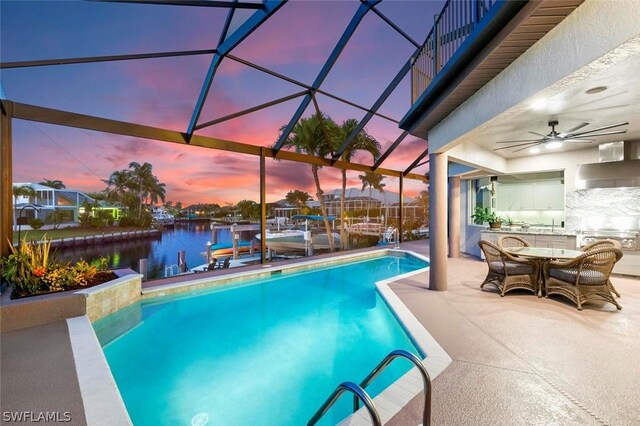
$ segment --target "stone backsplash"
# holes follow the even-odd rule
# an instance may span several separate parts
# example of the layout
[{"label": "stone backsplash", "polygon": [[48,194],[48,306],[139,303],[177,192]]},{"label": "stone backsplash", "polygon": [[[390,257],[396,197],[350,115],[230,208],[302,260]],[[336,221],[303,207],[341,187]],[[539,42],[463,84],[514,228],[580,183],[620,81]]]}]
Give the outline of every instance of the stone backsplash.
[{"label": "stone backsplash", "polygon": [[640,187],[629,187],[627,188],[604,188],[577,190],[566,194],[566,221],[565,225],[567,230],[574,231],[585,229],[640,229]]}]

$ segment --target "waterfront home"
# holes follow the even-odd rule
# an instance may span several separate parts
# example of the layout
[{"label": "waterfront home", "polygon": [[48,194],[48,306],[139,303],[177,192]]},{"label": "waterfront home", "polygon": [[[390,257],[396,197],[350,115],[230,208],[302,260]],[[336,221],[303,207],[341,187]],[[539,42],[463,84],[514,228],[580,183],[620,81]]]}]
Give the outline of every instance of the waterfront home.
[{"label": "waterfront home", "polygon": [[[14,187],[28,186],[34,190],[35,196],[31,196],[21,195],[13,198],[13,206],[14,214],[19,224],[27,224],[28,220],[34,218],[38,218],[44,222],[55,211],[61,212],[61,216],[57,219],[61,222],[77,222],[82,206],[85,202],[92,203],[96,201],[82,191],[64,188],[58,189],[35,183],[13,183]],[[36,208],[25,207],[31,205]]]}]

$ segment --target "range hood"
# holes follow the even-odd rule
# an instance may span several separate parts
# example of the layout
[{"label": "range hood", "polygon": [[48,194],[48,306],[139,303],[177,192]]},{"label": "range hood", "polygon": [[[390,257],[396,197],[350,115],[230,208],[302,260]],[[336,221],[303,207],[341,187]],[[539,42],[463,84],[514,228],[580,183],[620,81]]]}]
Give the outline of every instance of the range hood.
[{"label": "range hood", "polygon": [[619,187],[640,187],[640,141],[616,142],[599,144],[599,158],[600,162],[596,163],[578,165],[576,172],[576,189],[606,188]]}]

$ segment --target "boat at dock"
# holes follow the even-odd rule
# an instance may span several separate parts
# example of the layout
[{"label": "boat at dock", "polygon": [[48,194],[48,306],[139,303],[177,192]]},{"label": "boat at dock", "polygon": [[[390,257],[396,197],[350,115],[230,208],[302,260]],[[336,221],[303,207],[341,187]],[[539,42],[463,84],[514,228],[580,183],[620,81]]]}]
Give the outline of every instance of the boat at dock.
[{"label": "boat at dock", "polygon": [[[323,216],[307,215],[295,215],[292,219],[300,221],[305,220],[304,229],[294,228],[283,230],[267,230],[266,235],[266,245],[269,250],[279,253],[302,252],[308,251],[309,243],[314,250],[330,250],[329,238],[327,232],[322,232],[322,228],[314,228],[309,231],[309,221],[314,221],[319,222],[323,220]],[[335,249],[339,249],[341,245],[340,233],[331,232]],[[261,237],[259,233],[256,237],[260,242]],[[329,216],[329,220],[333,222],[334,217]]]},{"label": "boat at dock", "polygon": [[156,213],[152,214],[152,221],[154,225],[161,226],[173,226],[175,223],[175,218],[173,215],[166,213]]},{"label": "boat at dock", "polygon": [[[213,257],[228,255],[233,255],[233,245],[230,243],[219,243],[211,245],[211,253]],[[242,241],[238,243],[237,253],[247,253],[251,252],[251,242],[247,241]],[[260,244],[254,244],[253,251],[260,251]]]}]

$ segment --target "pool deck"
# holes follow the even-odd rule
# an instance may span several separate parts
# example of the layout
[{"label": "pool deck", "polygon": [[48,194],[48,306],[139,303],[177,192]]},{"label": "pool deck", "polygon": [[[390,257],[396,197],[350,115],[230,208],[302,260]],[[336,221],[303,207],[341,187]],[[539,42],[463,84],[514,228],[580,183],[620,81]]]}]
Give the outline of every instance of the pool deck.
[{"label": "pool deck", "polygon": [[63,320],[30,328],[2,333],[0,348],[0,375],[1,381],[0,404],[2,413],[9,412],[17,413],[26,412],[42,413],[57,412],[62,418],[67,411],[72,425],[87,425],[73,354],[67,321]]},{"label": "pool deck", "polygon": [[[588,303],[581,312],[561,299],[544,299],[527,293],[509,294],[502,298],[488,287],[484,292],[478,287],[487,273],[486,263],[473,258],[448,259],[448,292],[427,291],[428,273],[394,283],[391,287],[454,361],[434,380],[432,424],[439,425],[570,425],[640,425],[640,280],[613,275],[612,281],[622,296],[619,301],[623,308],[620,312],[611,304]],[[413,425],[421,423],[422,402],[418,396],[390,421],[389,425]],[[402,248],[428,256],[428,245],[423,241],[404,244]]]},{"label": "pool deck", "polygon": [[[611,305],[588,304],[582,312],[558,299],[541,299],[525,293],[509,294],[503,298],[490,289],[480,290],[479,286],[486,273],[486,264],[475,258],[449,259],[448,292],[427,291],[428,274],[421,274],[392,283],[391,288],[454,360],[434,381],[432,425],[491,424],[495,425],[598,424],[625,425],[640,424],[640,305],[640,279],[613,276],[612,281],[621,294],[622,312]],[[73,360],[67,323],[55,323],[1,334],[2,411],[71,411],[74,424],[84,424],[86,419]],[[387,424],[394,425],[415,425],[421,423],[422,397],[418,395]],[[428,241],[403,243],[402,248],[428,256]],[[216,271],[211,273],[220,275],[237,271]]]}]

